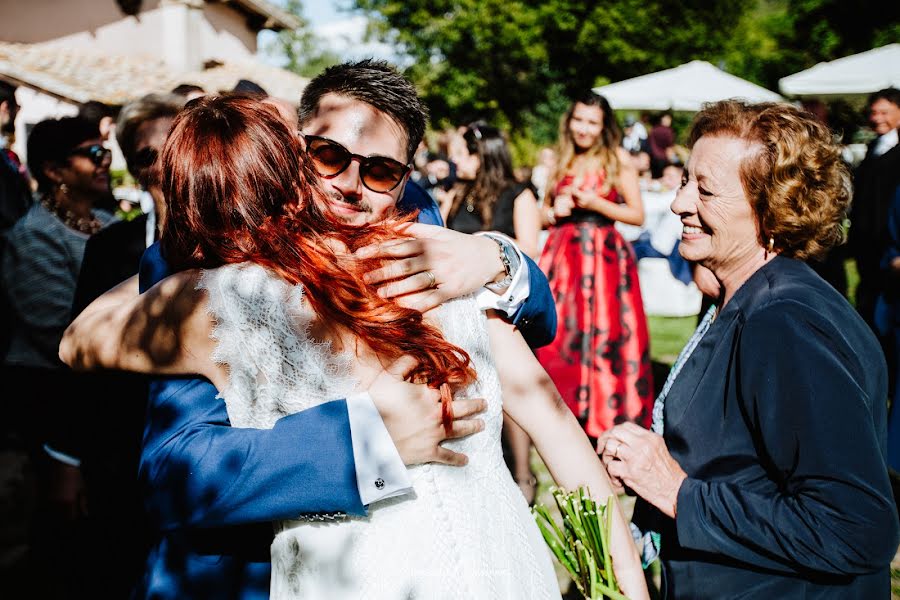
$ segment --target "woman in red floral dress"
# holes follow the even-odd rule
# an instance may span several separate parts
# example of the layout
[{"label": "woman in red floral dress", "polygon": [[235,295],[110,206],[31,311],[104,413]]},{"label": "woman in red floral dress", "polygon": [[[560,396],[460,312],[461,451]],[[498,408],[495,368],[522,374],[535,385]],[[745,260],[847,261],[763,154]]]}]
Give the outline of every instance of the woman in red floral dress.
[{"label": "woman in red floral dress", "polygon": [[647,324],[643,308],[634,252],[613,226],[618,221],[639,226],[644,219],[637,172],[632,166],[628,153],[619,146],[621,134],[609,104],[602,96],[590,93],[572,104],[560,123],[560,165],[550,185],[549,204],[543,210],[545,223],[549,228],[549,236],[539,264],[548,277],[557,307],[559,329],[555,342],[537,351],[538,358],[589,436],[595,438],[614,425],[628,420],[649,427],[653,402],[653,389]]}]

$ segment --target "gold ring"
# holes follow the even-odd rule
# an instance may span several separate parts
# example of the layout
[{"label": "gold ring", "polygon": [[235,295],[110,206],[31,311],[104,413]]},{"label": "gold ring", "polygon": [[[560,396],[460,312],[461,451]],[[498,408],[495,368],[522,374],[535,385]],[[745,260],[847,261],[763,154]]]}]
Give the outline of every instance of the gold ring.
[{"label": "gold ring", "polygon": [[618,442],[614,450],[613,454],[614,458],[618,459],[618,451],[621,445],[621,442]]},{"label": "gold ring", "polygon": [[427,289],[431,289],[437,287],[437,284],[435,275],[429,270],[430,271],[425,271],[424,273],[429,279],[429,284],[427,285]]}]

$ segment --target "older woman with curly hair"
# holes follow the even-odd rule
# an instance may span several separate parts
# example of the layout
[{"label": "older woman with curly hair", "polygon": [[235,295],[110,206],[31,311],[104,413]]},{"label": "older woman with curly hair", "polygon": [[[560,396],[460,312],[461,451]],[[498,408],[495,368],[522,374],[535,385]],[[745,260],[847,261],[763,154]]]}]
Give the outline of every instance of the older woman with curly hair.
[{"label": "older woman with curly hair", "polygon": [[644,531],[645,559],[660,551],[667,598],[886,598],[889,594],[889,564],[898,547],[898,522],[885,465],[887,372],[878,342],[847,301],[803,263],[838,242],[850,198],[849,178],[828,130],[803,111],[784,104],[748,104],[724,100],[698,113],[690,138],[692,154],[672,208],[683,220],[681,255],[710,269],[721,286],[721,296],[679,357],[654,408],[653,432],[626,423],[610,430],[599,440],[610,476],[640,496],[634,520]]}]

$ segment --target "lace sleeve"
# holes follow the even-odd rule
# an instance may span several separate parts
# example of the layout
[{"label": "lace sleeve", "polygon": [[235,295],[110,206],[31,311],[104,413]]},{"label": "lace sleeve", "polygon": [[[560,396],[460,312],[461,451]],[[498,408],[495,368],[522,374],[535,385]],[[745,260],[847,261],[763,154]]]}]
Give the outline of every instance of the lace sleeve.
[{"label": "lace sleeve", "polygon": [[334,355],[330,344],[313,342],[308,333],[314,314],[304,301],[302,285],[292,286],[260,266],[247,263],[204,271],[198,286],[208,292],[210,313],[215,323],[212,336],[217,343],[211,359],[228,367],[229,383],[218,395],[225,400],[232,425],[240,427],[271,428],[279,418],[344,395],[353,388],[348,357]]}]

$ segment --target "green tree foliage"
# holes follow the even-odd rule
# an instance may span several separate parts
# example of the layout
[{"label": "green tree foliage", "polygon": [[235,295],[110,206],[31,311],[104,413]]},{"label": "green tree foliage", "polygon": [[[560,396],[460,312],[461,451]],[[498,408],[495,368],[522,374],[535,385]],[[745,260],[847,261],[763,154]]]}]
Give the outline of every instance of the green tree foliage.
[{"label": "green tree foliage", "polygon": [[322,49],[322,44],[313,31],[310,30],[308,22],[302,14],[302,2],[298,0],[286,0],[282,8],[295,16],[302,22],[302,26],[295,30],[281,30],[276,37],[264,50],[275,57],[282,57],[285,61],[284,68],[305,77],[313,77],[327,67],[341,62],[341,56],[327,49]]},{"label": "green tree foliage", "polygon": [[874,0],[648,0],[355,0],[355,5],[372,18],[372,32],[409,58],[408,75],[418,84],[432,112],[434,126],[463,123],[482,117],[509,128],[520,157],[556,138],[558,120],[571,98],[595,86],[657,71],[697,59],[709,61],[731,73],[775,90],[780,78],[818,63],[900,40],[900,3]]},{"label": "green tree foliage", "polygon": [[728,71],[772,89],[777,89],[778,79],[822,62],[864,51],[900,40],[900,3],[869,0],[757,0],[751,8],[743,14],[723,52],[723,63]]},{"label": "green tree foliage", "polygon": [[460,122],[481,116],[515,128],[544,124],[536,137],[543,141],[555,138],[557,118],[571,96],[583,93],[597,82],[598,78],[614,81],[677,65],[693,58],[714,54],[724,46],[750,0],[688,0],[677,4],[666,0],[552,0],[541,2],[498,0],[357,0],[356,5],[374,18],[376,31],[384,39],[394,43],[413,60],[409,73],[420,86],[437,122]]}]

